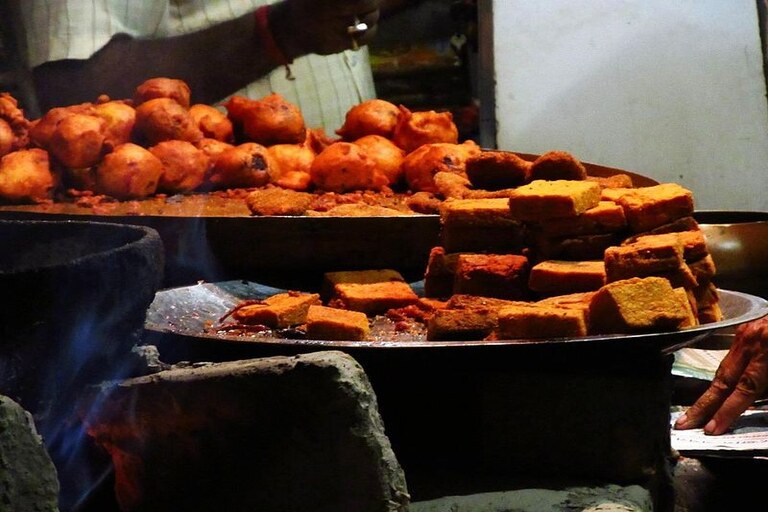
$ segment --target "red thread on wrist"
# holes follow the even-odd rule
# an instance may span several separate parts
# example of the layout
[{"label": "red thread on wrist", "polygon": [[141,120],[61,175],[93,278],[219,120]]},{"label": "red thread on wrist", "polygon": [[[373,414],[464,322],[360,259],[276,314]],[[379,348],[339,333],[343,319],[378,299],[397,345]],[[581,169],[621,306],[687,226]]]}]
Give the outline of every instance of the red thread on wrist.
[{"label": "red thread on wrist", "polygon": [[270,5],[265,5],[260,7],[254,12],[255,24],[255,31],[264,52],[271,61],[280,65],[287,65],[292,63],[292,59],[288,58],[279,46],[276,41],[271,30],[268,17]]}]

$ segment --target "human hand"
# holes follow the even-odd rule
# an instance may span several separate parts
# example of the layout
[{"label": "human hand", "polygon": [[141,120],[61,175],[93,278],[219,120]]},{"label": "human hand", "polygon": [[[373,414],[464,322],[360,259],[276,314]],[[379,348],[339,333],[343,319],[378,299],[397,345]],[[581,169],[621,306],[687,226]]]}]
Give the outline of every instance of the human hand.
[{"label": "human hand", "polygon": [[[356,44],[361,46],[368,43],[375,35],[380,13],[381,0],[285,0],[270,7],[270,24],[275,39],[288,58],[293,58],[310,53],[325,55],[336,53],[352,48]],[[347,29],[354,24],[355,18],[366,25],[368,29],[352,38]]]},{"label": "human hand", "polygon": [[674,429],[687,429],[703,427],[706,434],[719,435],[726,431],[737,417],[743,412],[768,389],[768,316],[763,318],[738,326],[732,346],[720,364],[711,385],[703,394],[675,423]]}]

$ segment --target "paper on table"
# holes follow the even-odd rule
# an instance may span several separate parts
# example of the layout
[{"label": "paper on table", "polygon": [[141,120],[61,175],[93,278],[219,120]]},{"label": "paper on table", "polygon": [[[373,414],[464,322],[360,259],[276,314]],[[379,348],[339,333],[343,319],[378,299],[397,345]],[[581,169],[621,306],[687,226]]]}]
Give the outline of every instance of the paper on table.
[{"label": "paper on table", "polygon": [[[746,455],[746,452],[753,452],[752,455],[764,457],[768,456],[768,410],[762,409],[755,409],[744,412],[727,433],[717,436],[705,435],[702,429],[678,430],[671,428],[671,447],[681,453],[690,453],[716,455],[726,455],[730,452],[735,452],[736,455]],[[671,412],[671,425],[682,414],[683,410]]]},{"label": "paper on table", "polygon": [[727,354],[728,350],[710,350],[691,348],[683,348],[675,352],[675,359],[672,368],[672,374],[677,376],[693,378],[705,380],[712,380],[719,365],[724,356]]}]

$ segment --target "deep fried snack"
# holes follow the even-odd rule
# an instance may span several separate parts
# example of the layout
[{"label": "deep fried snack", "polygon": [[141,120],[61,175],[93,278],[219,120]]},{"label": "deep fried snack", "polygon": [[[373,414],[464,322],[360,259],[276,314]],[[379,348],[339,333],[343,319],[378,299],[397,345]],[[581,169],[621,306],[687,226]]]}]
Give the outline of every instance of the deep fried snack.
[{"label": "deep fried snack", "polygon": [[259,100],[254,100],[239,96],[233,96],[223,105],[227,108],[229,118],[241,129],[244,137],[251,141],[267,146],[277,144],[294,144],[303,142],[306,138],[306,128],[302,113],[297,106],[287,101],[280,94],[274,93]]},{"label": "deep fried snack", "polygon": [[31,122],[25,117],[23,110],[18,107],[18,102],[13,96],[8,93],[0,93],[0,157],[10,152],[27,147],[29,140],[29,130],[31,126]]},{"label": "deep fried snack", "polygon": [[339,309],[318,305],[313,305],[308,308],[306,323],[307,338],[317,340],[338,340],[361,341],[366,339],[370,334],[370,327],[368,317],[362,312]]},{"label": "deep fried snack", "polygon": [[194,145],[208,155],[211,161],[211,167],[215,159],[226,150],[235,147],[233,144],[210,138],[203,138]]},{"label": "deep fried snack", "polygon": [[505,151],[484,151],[468,158],[466,162],[466,173],[472,185],[477,188],[493,191],[516,187],[530,181],[530,171],[532,163],[511,152]]},{"label": "deep fried snack", "polygon": [[305,142],[301,144],[277,144],[267,148],[272,160],[271,178],[272,182],[281,187],[299,191],[308,189],[311,184],[310,168],[316,156],[315,152],[310,145]]},{"label": "deep fried snack", "polygon": [[373,134],[362,137],[354,141],[357,145],[361,146],[366,154],[373,159],[380,172],[387,176],[389,187],[397,186],[401,181],[403,177],[403,173],[402,164],[405,156],[405,152],[390,140],[380,135]]},{"label": "deep fried snack", "polygon": [[636,233],[649,231],[682,218],[692,216],[694,209],[693,195],[691,191],[675,183],[663,183],[658,185],[627,189],[603,189],[602,195],[605,200],[613,200],[624,208],[629,227]]},{"label": "deep fried snack", "polygon": [[306,213],[314,197],[309,193],[269,186],[257,189],[249,193],[246,197],[246,204],[253,215],[258,216],[273,216],[277,215],[286,216],[301,216]]},{"label": "deep fried snack", "polygon": [[311,305],[321,305],[319,294],[290,291],[270,296],[263,300],[246,303],[236,308],[231,315],[238,322],[244,324],[259,324],[273,328],[285,328],[305,323],[307,318],[307,313]]},{"label": "deep fried snack", "polygon": [[191,90],[187,83],[179,79],[160,77],[155,77],[145,81],[135,89],[133,100],[136,107],[147,101],[157,98],[168,98],[173,100],[187,110],[190,106]]},{"label": "deep fried snack", "polygon": [[409,153],[425,144],[441,143],[458,144],[458,130],[453,120],[453,115],[449,112],[423,111],[413,112],[401,105],[399,111],[397,122],[392,137],[394,143]]},{"label": "deep fried snack", "polygon": [[582,337],[587,335],[588,331],[587,317],[588,318],[587,310],[574,308],[564,308],[553,305],[537,303],[518,303],[518,304],[502,307],[498,312],[498,330],[495,339],[521,339]]},{"label": "deep fried snack", "polygon": [[101,117],[84,114],[71,114],[60,120],[50,138],[48,148],[51,154],[64,166],[71,169],[87,168],[95,165],[101,160],[104,151],[105,131],[106,122]]},{"label": "deep fried snack", "polygon": [[45,150],[37,148],[16,150],[0,158],[0,199],[12,202],[41,202],[51,199],[57,183],[57,178],[51,169],[48,154]]},{"label": "deep fried snack", "polygon": [[434,312],[427,321],[427,333],[426,337],[428,341],[458,341],[481,340],[490,334],[497,326],[498,316],[496,310],[486,309],[443,309]]},{"label": "deep fried snack", "polygon": [[607,284],[597,291],[591,300],[589,315],[592,334],[655,332],[679,329],[690,317],[668,280],[660,277],[650,277],[640,278],[636,277]]},{"label": "deep fried snack", "polygon": [[158,185],[158,192],[163,192],[173,194],[190,192],[200,187],[203,183],[209,167],[210,158],[206,153],[189,142],[178,140],[171,140],[161,142],[149,148],[150,152],[158,158],[163,164],[163,170]]},{"label": "deep fried snack", "polygon": [[442,197],[447,200],[450,199],[463,199],[470,198],[473,192],[470,181],[462,174],[456,174],[452,172],[441,171],[435,174],[433,178],[437,195]]},{"label": "deep fried snack", "polygon": [[216,157],[207,181],[208,186],[219,189],[226,188],[246,188],[263,186],[269,182],[272,165],[271,158],[265,146],[252,142],[247,142],[225,150]]},{"label": "deep fried snack", "polygon": [[571,154],[565,151],[549,151],[539,156],[532,164],[530,170],[530,180],[585,180],[587,177],[587,172],[582,163]]},{"label": "deep fried snack", "polygon": [[140,141],[150,146],[166,140],[185,140],[194,144],[203,138],[203,134],[190,116],[189,111],[172,98],[163,97],[146,100],[136,108],[136,121],[135,128],[136,134]]},{"label": "deep fried snack", "polygon": [[509,205],[513,218],[525,221],[540,221],[544,219],[563,217],[573,217],[582,214],[586,211],[597,206],[600,201],[600,188],[598,184],[590,181],[566,180],[536,180],[526,185],[515,189],[509,199]]},{"label": "deep fried snack", "polygon": [[38,119],[32,122],[29,131],[30,142],[35,145],[44,149],[49,147],[50,140],[57,126],[61,120],[73,114],[94,114],[94,106],[91,102],[63,107],[55,107],[50,109],[46,112]]},{"label": "deep fried snack", "polygon": [[3,119],[0,119],[0,157],[13,151],[15,137],[12,129],[8,122]]},{"label": "deep fried snack", "polygon": [[531,269],[528,282],[529,289],[544,296],[560,295],[597,290],[606,283],[605,263],[598,260],[580,261],[545,260],[534,265]]},{"label": "deep fried snack", "polygon": [[93,106],[93,113],[105,121],[104,130],[104,142],[105,150],[110,151],[119,145],[130,141],[136,121],[136,111],[132,106],[123,101],[112,100],[102,103],[98,103]]},{"label": "deep fried snack", "polygon": [[368,135],[379,135],[386,138],[391,139],[398,119],[399,111],[398,107],[392,103],[381,99],[371,99],[354,106],[346,113],[344,125],[335,132],[347,141],[352,141]]},{"label": "deep fried snack", "polygon": [[414,192],[422,191],[434,193],[438,191],[435,185],[434,176],[439,172],[451,172],[466,177],[466,162],[469,157],[480,153],[480,148],[473,140],[468,140],[461,144],[449,143],[433,143],[425,144],[408,154],[403,161],[402,166],[406,182],[410,190]]},{"label": "deep fried snack", "polygon": [[313,185],[322,190],[340,193],[357,190],[380,190],[389,183],[388,177],[377,168],[375,160],[367,155],[363,148],[353,143],[343,142],[336,142],[328,147],[315,157],[310,169],[310,174]]},{"label": "deep fried snack", "polygon": [[526,300],[530,297],[527,285],[530,269],[527,257],[513,254],[460,254],[457,259],[454,280],[453,293],[475,295],[513,300]]},{"label": "deep fried snack", "polygon": [[121,200],[128,199],[139,199],[147,197],[155,193],[163,170],[163,163],[148,150],[134,143],[126,143],[119,146],[103,158],[96,169],[95,184],[97,193],[108,195]]},{"label": "deep fried snack", "polygon": [[204,138],[210,138],[230,143],[234,142],[234,130],[232,122],[225,113],[212,106],[205,104],[194,104],[189,109],[189,113],[193,121],[201,131]]}]

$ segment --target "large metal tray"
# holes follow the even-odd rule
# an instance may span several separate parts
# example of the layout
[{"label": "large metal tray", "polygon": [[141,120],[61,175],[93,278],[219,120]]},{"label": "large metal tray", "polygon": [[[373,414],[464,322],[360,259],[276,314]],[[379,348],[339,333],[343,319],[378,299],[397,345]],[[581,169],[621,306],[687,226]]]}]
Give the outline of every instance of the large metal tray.
[{"label": "large metal tray", "polygon": [[[84,220],[141,225],[157,230],[164,244],[166,257],[164,283],[166,287],[188,285],[201,281],[220,281],[232,279],[247,279],[277,286],[290,287],[321,279],[323,272],[377,268],[391,268],[399,271],[411,281],[423,277],[430,249],[439,244],[440,221],[438,215],[417,215],[382,217],[289,217],[283,216],[251,217],[243,199],[232,198],[229,204],[223,204],[223,199],[211,196],[209,203],[200,202],[199,212],[194,215],[169,214],[174,208],[163,208],[158,199],[127,202],[111,213],[68,204],[16,205],[0,205],[0,219],[63,220]],[[653,179],[628,171],[584,162],[590,175],[602,177],[628,173],[637,187],[657,184]],[[524,158],[532,160],[538,155],[517,153]],[[172,202],[182,198],[176,197],[167,199]]]},{"label": "large metal tray", "polygon": [[[278,334],[231,333],[217,329],[223,316],[242,300],[264,298],[282,290],[247,281],[229,281],[217,283],[201,283],[196,285],[159,291],[147,314],[145,329],[156,334],[166,333],[218,344],[238,344],[244,346],[257,346],[280,345],[300,350],[337,349],[431,349],[467,347],[554,345],[607,345],[622,344],[627,347],[639,344],[651,346],[663,351],[671,351],[702,339],[717,330],[728,328],[768,315],[768,302],[762,298],[739,292],[720,290],[724,320],[679,331],[644,334],[601,335],[573,338],[545,339],[518,339],[487,341],[427,341],[423,336],[408,334],[393,334],[389,340],[385,330],[374,341],[342,341],[299,339],[283,337]],[[412,286],[418,291],[420,283],[416,283]]]}]

